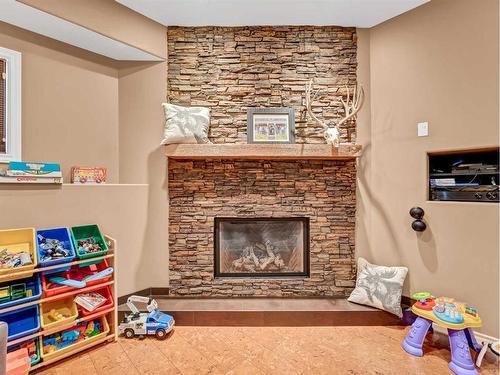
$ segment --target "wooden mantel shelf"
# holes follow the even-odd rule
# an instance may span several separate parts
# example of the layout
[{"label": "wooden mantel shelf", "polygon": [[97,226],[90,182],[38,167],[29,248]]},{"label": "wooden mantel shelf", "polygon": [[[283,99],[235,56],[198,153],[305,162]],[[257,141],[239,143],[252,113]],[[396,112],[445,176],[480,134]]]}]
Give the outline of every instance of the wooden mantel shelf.
[{"label": "wooden mantel shelf", "polygon": [[361,145],[345,144],[341,144],[338,148],[325,144],[215,144],[177,144],[166,146],[166,156],[171,159],[186,160],[231,159],[251,159],[255,160],[259,159],[272,160],[344,160],[353,159],[359,157],[361,152]]}]

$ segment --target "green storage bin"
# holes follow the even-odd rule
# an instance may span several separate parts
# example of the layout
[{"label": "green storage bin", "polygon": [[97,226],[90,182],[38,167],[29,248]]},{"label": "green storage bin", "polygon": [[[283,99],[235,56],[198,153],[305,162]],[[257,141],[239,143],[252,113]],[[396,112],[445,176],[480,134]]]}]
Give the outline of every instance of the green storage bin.
[{"label": "green storage bin", "polygon": [[[108,246],[97,225],[84,225],[82,226],[71,227],[71,235],[77,257],[80,259],[87,259],[102,256],[106,254],[108,250]],[[79,241],[89,240],[90,239],[100,246],[102,250],[94,252],[87,252],[81,251],[81,247],[79,245]]]}]

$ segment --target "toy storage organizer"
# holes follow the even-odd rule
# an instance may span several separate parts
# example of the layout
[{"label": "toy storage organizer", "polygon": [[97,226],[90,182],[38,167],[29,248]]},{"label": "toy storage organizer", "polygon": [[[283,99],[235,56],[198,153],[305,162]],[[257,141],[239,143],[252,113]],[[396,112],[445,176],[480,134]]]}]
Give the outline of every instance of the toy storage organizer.
[{"label": "toy storage organizer", "polygon": [[[27,347],[32,370],[48,365],[99,344],[110,341],[115,341],[117,337],[117,311],[115,273],[116,275],[116,241],[108,236],[101,236],[97,226],[73,227],[69,232],[65,227],[36,232],[33,228],[1,231],[0,239],[12,248],[12,244],[19,244],[19,251],[29,252],[33,260],[33,265],[26,265],[0,270],[0,321],[5,321],[9,325],[8,352]],[[41,261],[38,232],[44,237],[70,242],[73,251],[57,260]],[[91,312],[74,303],[74,298],[80,293],[96,292],[106,298],[106,302]],[[90,238],[99,244],[102,250],[86,254],[78,252],[78,240]],[[49,280],[54,277],[61,277],[76,281],[85,281],[85,286],[81,288],[56,284]],[[113,266],[114,272],[99,279],[86,281],[90,277],[109,268]]]}]

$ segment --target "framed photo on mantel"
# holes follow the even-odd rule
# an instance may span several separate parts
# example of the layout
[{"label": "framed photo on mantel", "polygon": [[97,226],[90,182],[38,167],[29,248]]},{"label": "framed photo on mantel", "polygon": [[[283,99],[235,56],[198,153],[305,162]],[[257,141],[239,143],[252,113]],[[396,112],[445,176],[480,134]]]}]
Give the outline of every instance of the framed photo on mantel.
[{"label": "framed photo on mantel", "polygon": [[255,144],[278,144],[295,143],[294,108],[282,107],[284,108],[248,108],[247,115],[247,142]]}]

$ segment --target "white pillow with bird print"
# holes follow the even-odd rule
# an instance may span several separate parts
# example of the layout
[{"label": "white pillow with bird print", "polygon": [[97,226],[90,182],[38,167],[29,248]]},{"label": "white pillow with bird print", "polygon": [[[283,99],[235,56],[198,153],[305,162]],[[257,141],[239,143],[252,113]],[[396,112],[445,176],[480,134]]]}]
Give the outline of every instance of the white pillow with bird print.
[{"label": "white pillow with bird print", "polygon": [[348,301],[381,309],[396,315],[402,318],[401,299],[403,284],[409,268],[395,266],[391,267],[374,265],[360,257],[358,263],[356,286],[349,297]]},{"label": "white pillow with bird print", "polygon": [[208,131],[210,123],[210,109],[203,107],[186,107],[175,105],[168,103],[163,103],[165,117],[164,138],[161,144],[202,143],[211,143],[208,138]]}]

